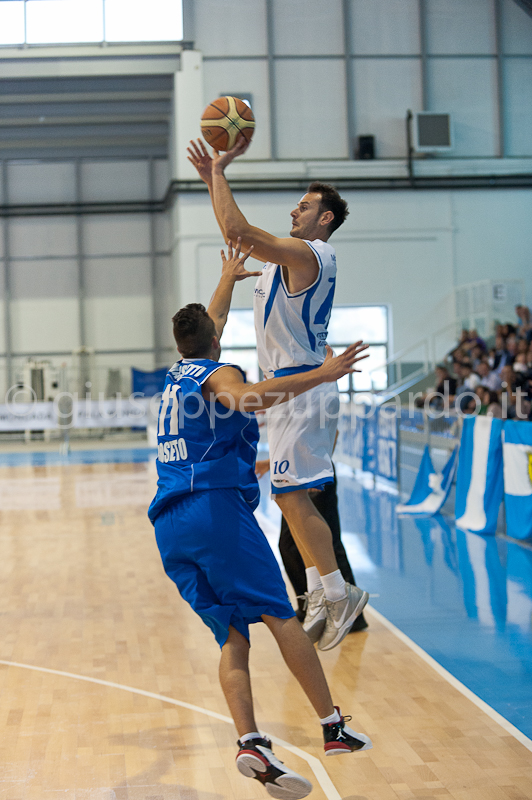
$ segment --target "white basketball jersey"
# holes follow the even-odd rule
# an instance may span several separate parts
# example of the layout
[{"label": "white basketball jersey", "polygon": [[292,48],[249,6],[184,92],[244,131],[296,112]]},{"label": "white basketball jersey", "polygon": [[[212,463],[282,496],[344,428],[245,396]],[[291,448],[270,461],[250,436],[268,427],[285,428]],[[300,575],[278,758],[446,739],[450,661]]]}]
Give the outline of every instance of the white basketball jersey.
[{"label": "white basketball jersey", "polygon": [[254,295],[254,313],[257,342],[258,360],[265,377],[273,377],[277,371],[307,365],[320,365],[324,361],[327,331],[334,295],[336,276],[336,258],[334,248],[323,240],[305,241],[315,254],[319,265],[319,273],[315,282],[305,290],[292,294],[288,292],[280,265],[269,262],[264,265],[262,275],[258,278]]}]

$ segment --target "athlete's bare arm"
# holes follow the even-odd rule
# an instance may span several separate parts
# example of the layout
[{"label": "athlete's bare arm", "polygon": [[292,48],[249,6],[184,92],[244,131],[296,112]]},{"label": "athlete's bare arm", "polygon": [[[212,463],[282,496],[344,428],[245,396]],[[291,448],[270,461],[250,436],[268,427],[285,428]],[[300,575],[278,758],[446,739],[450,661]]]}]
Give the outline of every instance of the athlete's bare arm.
[{"label": "athlete's bare arm", "polygon": [[212,196],[215,213],[226,236],[234,240],[239,235],[245,247],[254,246],[254,257],[261,260],[281,264],[290,268],[317,271],[317,262],[314,253],[301,239],[280,238],[250,224],[240,210],[234,198],[224,173],[225,168],[232,160],[246,151],[248,144],[242,137],[232,150],[222,153],[214,153],[212,165]]},{"label": "athlete's bare arm", "polygon": [[246,270],[244,263],[254,250],[252,246],[245,252],[241,254],[241,241],[239,237],[234,253],[231,240],[228,244],[228,254],[226,259],[225,253],[221,249],[222,265],[222,275],[207,310],[209,315],[214,321],[218,338],[220,338],[226,323],[235,283],[249,277],[257,277],[261,275],[261,271],[251,272]]},{"label": "athlete's bare arm", "polygon": [[307,372],[294,375],[270,379],[254,384],[245,384],[241,372],[233,367],[222,367],[210,376],[203,386],[203,395],[206,400],[215,398],[225,407],[243,412],[252,412],[284,402],[322,383],[335,381],[349,373],[361,371],[353,368],[353,364],[369,356],[361,354],[369,347],[360,341],[351,345],[340,356],[334,356],[332,349],[326,344],[327,355],[324,362],[317,368]]},{"label": "athlete's bare arm", "polygon": [[263,262],[271,261],[303,273],[298,279],[306,286],[314,282],[318,274],[318,262],[313,252],[301,239],[286,237],[277,237],[257,227],[250,225],[236,203],[224,174],[225,167],[246,150],[249,143],[241,138],[232,150],[221,154],[215,151],[214,158],[210,157],[203,143],[199,138],[196,142],[191,141],[188,150],[188,158],[198,172],[199,176],[207,185],[218,224],[226,242],[230,240],[235,241],[240,235],[244,247],[254,246],[253,258]]}]

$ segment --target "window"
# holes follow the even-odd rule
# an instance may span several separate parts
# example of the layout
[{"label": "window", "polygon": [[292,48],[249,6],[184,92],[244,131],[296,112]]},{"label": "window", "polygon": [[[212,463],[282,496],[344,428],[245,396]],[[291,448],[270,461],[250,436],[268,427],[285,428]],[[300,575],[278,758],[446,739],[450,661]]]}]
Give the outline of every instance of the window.
[{"label": "window", "polygon": [[182,14],[182,0],[0,0],[0,45],[25,44],[47,44],[152,41],[180,41],[183,37]]},{"label": "window", "polygon": [[[370,345],[368,351],[369,357],[359,364],[361,372],[345,376],[338,383],[342,401],[349,401],[356,392],[365,392],[372,389],[384,389],[387,385],[387,372],[385,364],[388,357],[388,315],[386,306],[339,306],[333,308],[328,328],[328,342],[338,355],[350,344],[361,339]],[[262,378],[257,359],[253,311],[249,309],[236,309],[230,311],[222,339],[222,348],[221,360],[237,364],[244,369],[249,382],[257,382]]]}]

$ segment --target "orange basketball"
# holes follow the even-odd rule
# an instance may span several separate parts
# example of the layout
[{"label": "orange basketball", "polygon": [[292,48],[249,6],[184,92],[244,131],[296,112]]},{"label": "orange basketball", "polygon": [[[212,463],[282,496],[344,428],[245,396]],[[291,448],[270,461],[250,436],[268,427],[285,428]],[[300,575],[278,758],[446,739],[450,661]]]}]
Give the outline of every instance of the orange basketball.
[{"label": "orange basketball", "polygon": [[216,99],[210,103],[204,111],[201,118],[201,129],[204,139],[215,149],[219,151],[226,151],[231,149],[235,144],[240,133],[249,141],[253,134],[255,126],[254,116],[249,106],[238,98],[227,96]]}]

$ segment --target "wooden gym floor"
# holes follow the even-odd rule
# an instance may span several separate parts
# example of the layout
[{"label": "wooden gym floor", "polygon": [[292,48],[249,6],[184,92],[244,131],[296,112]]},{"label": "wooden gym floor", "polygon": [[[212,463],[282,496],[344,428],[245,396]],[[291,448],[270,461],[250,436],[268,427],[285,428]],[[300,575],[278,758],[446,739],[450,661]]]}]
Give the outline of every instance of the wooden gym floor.
[{"label": "wooden gym floor", "polygon": [[[155,483],[153,463],[0,468],[0,572],[2,583],[0,606],[0,800],[249,800],[268,796],[259,784],[240,775],[234,765],[236,736],[217,679],[219,650],[211,634],[178,595],[162,568],[146,511]],[[532,798],[532,752],[497,721],[460,692],[369,609],[370,630],[348,636],[341,646],[321,656],[336,701],[353,719],[352,726],[373,738],[373,751],[327,760],[323,754],[320,727],[308,702],[286,668],[264,625],[253,627],[251,665],[260,728],[287,745],[276,744],[276,755],[313,781],[315,800],[403,800],[433,798],[459,800],[523,800]]]}]

